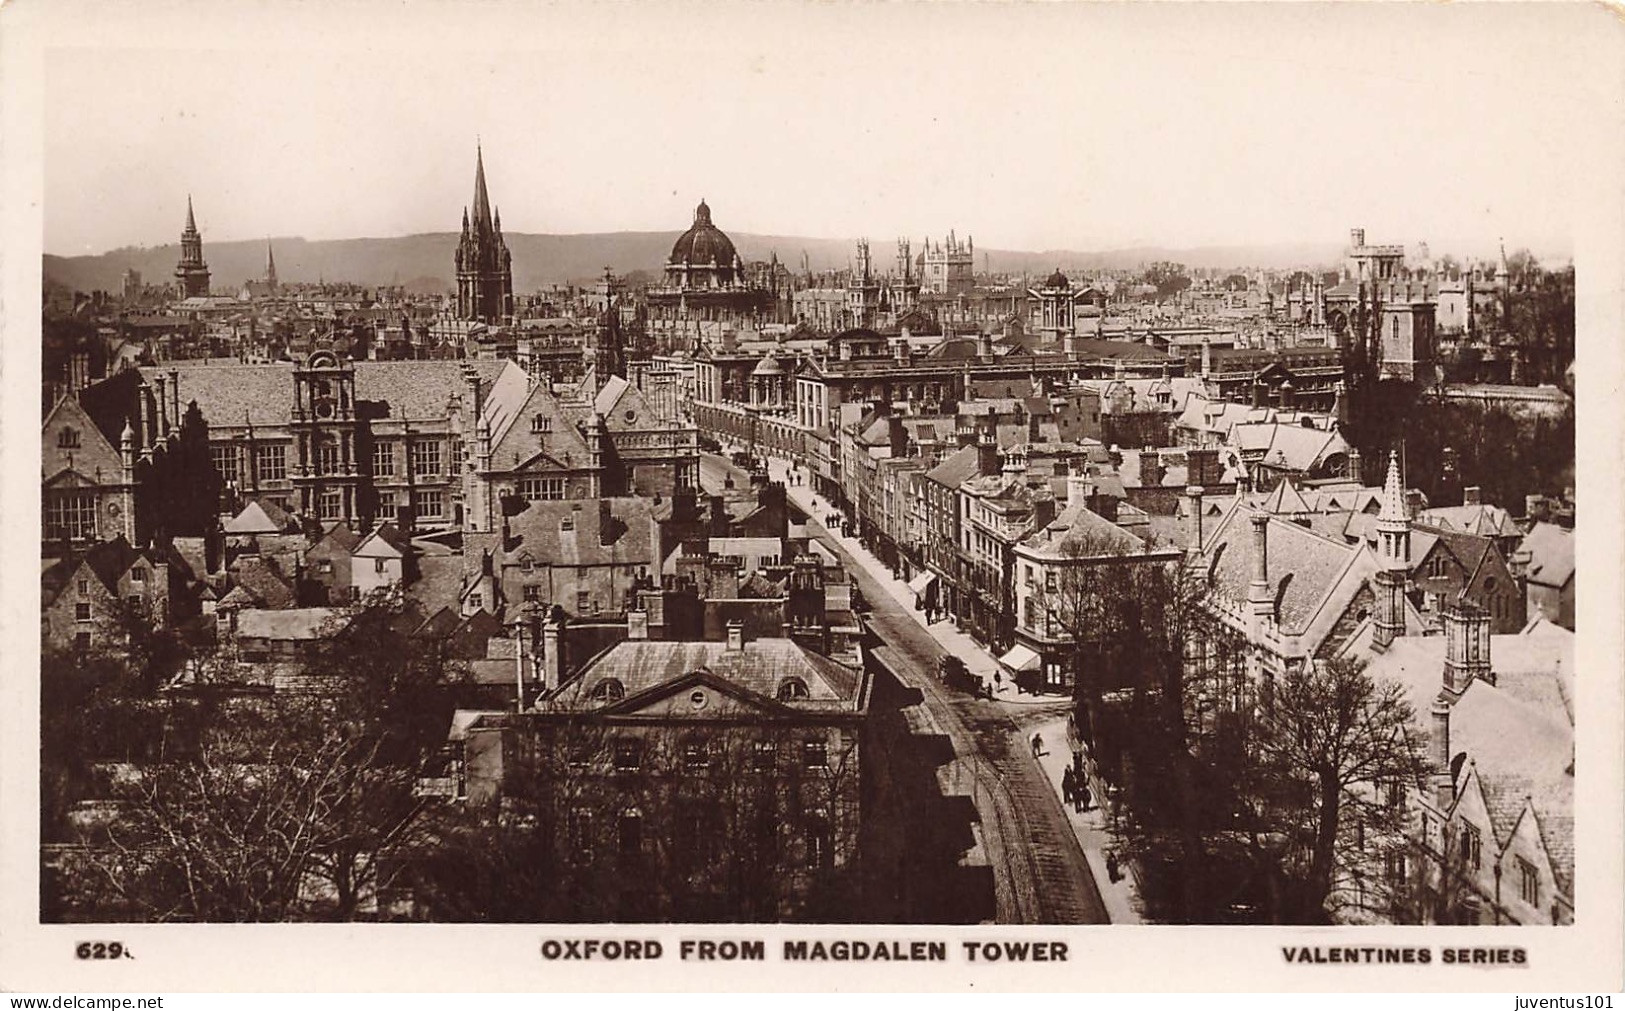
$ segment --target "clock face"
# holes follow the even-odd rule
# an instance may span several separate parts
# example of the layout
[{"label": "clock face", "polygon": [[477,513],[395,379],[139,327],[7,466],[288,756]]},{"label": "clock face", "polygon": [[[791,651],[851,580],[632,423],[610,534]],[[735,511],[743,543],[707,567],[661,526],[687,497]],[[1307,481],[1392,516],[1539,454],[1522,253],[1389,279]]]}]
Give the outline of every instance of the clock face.
[{"label": "clock face", "polygon": [[331,418],[334,413],[334,401],[329,397],[320,397],[315,402],[315,411],[318,417],[324,419]]}]

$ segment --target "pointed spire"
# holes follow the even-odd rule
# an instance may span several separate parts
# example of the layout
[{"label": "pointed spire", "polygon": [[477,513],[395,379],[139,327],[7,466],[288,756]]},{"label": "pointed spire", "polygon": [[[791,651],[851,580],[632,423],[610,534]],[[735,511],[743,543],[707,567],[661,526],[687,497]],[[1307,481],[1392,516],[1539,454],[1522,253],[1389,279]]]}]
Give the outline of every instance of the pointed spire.
[{"label": "pointed spire", "polygon": [[487,225],[491,224],[491,210],[483,166],[483,156],[482,151],[477,140],[477,160],[473,211],[475,223]]},{"label": "pointed spire", "polygon": [[1403,522],[1408,518],[1405,503],[1397,451],[1391,450],[1389,464],[1381,502],[1381,510],[1379,514],[1379,522],[1391,523],[1395,521]]},{"label": "pointed spire", "polygon": [[188,193],[188,203],[187,218],[185,227],[185,231],[190,232],[197,232],[194,215],[191,195]]}]

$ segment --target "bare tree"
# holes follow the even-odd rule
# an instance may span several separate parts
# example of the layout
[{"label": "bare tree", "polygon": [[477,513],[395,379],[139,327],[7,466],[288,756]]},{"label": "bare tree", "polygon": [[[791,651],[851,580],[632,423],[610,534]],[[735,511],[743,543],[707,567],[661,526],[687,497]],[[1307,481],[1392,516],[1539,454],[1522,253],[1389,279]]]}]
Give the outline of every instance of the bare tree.
[{"label": "bare tree", "polygon": [[1375,682],[1361,661],[1335,658],[1311,662],[1277,680],[1272,696],[1251,722],[1249,756],[1258,773],[1251,785],[1268,784],[1268,791],[1254,795],[1258,819],[1282,840],[1281,863],[1292,888],[1285,911],[1293,922],[1314,922],[1332,915],[1338,875],[1365,863],[1364,848],[1368,837],[1390,839],[1404,831],[1404,807],[1390,801],[1397,784],[1414,785],[1425,773],[1422,748],[1414,728],[1414,713],[1400,684]]}]

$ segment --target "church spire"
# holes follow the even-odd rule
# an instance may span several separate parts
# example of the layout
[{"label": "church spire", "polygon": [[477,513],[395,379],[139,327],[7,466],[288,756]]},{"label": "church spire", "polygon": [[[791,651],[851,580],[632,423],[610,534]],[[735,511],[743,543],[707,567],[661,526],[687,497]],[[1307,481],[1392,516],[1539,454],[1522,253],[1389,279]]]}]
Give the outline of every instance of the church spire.
[{"label": "church spire", "polygon": [[492,219],[492,215],[483,165],[483,156],[481,147],[477,142],[477,159],[474,201],[474,220],[476,224],[490,226]]},{"label": "church spire", "polygon": [[267,243],[267,256],[266,281],[269,287],[274,290],[276,286],[277,282],[276,268],[274,260],[274,253],[271,242],[268,238]]},{"label": "church spire", "polygon": [[195,222],[191,195],[188,194],[188,203],[187,216],[184,233],[197,233],[197,228]]}]

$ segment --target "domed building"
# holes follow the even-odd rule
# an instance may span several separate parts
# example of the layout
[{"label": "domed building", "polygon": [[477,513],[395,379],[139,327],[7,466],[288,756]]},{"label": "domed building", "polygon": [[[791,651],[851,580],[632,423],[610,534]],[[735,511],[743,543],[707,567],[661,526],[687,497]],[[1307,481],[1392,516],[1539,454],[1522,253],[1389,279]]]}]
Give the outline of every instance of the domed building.
[{"label": "domed building", "polygon": [[725,333],[762,318],[772,308],[773,291],[752,285],[746,266],[729,237],[713,223],[710,206],[702,199],[695,209],[692,226],[677,238],[664,269],[664,286],[648,291],[648,331],[660,351],[691,349],[706,338],[719,338]]},{"label": "domed building", "polygon": [[729,287],[744,283],[744,268],[732,241],[712,222],[710,208],[702,198],[694,213],[694,223],[675,243],[665,269],[667,286],[683,289],[712,289]]}]

